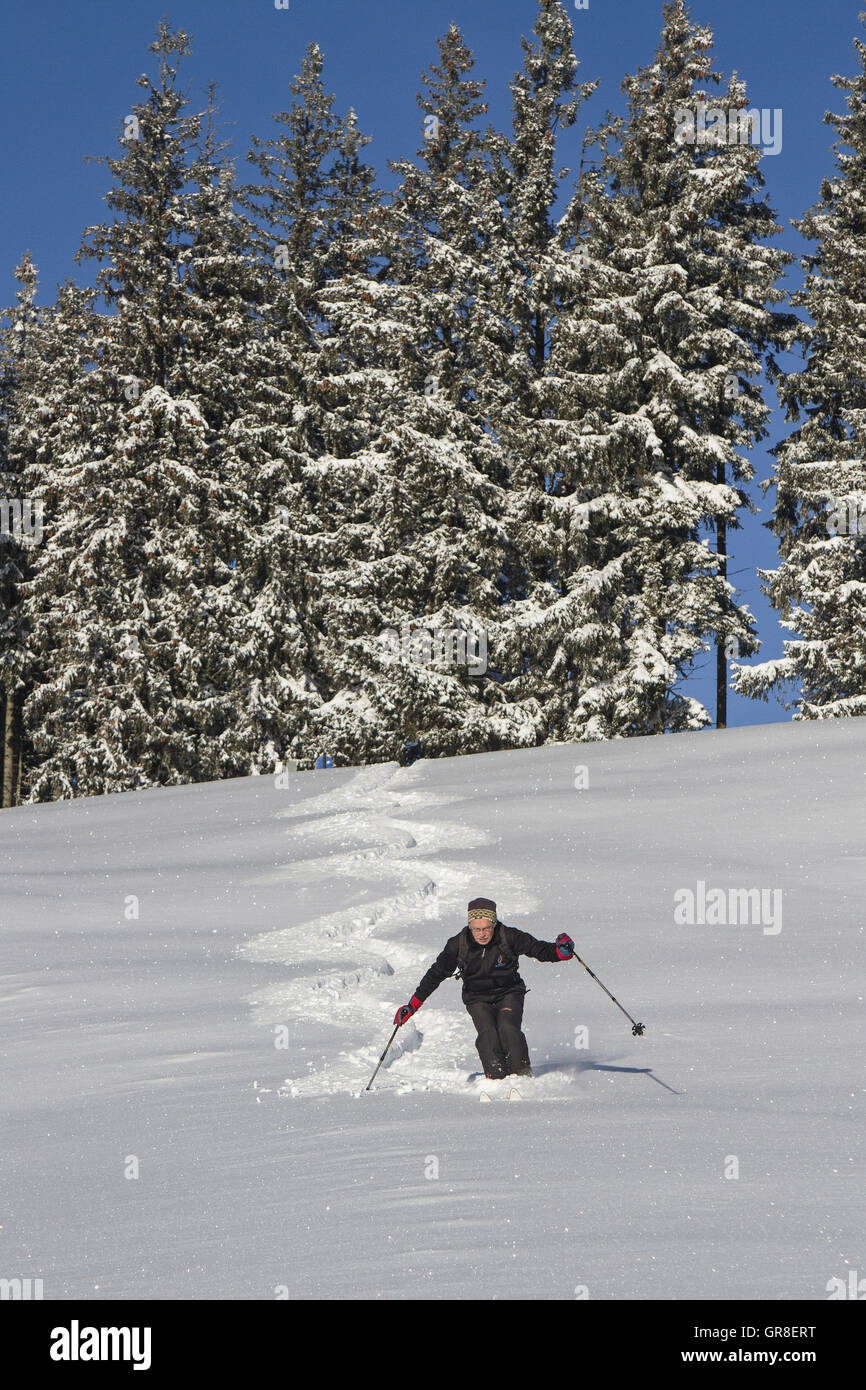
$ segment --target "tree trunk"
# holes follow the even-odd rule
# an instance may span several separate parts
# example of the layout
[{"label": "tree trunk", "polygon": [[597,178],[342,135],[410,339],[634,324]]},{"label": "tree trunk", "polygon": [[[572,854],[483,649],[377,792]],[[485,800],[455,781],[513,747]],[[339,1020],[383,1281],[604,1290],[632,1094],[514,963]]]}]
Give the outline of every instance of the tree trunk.
[{"label": "tree trunk", "polygon": [[17,802],[19,783],[20,740],[18,736],[17,699],[14,693],[7,691],[4,700],[2,738],[3,747],[2,758],[2,795],[0,799],[3,808],[14,806]]},{"label": "tree trunk", "polygon": [[[726,645],[724,637],[719,636],[716,645],[717,729],[727,728],[727,702],[728,678]],[[717,553],[720,557],[719,574],[723,579],[727,577],[726,524],[720,519],[717,523]],[[724,464],[719,462],[717,472],[717,481],[724,483]]]},{"label": "tree trunk", "polygon": [[24,691],[22,690],[14,701],[14,736],[15,758],[13,789],[14,805],[20,805],[24,762],[24,722],[23,713]]},{"label": "tree trunk", "polygon": [[5,807],[4,789],[5,777],[5,723],[7,699],[5,689],[0,686],[0,809]]}]

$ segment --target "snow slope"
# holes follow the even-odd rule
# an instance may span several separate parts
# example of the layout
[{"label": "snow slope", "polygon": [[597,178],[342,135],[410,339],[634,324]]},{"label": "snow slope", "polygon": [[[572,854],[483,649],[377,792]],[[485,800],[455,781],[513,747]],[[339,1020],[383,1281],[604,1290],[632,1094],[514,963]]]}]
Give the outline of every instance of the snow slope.
[{"label": "snow slope", "polygon": [[[864,723],[850,720],[483,755],[415,764],[256,778],[5,811],[0,817],[3,1058],[0,1276],[43,1279],[44,1298],[291,1299],[826,1299],[828,1282],[866,1268],[864,1192]],[[473,1029],[449,980],[400,1033],[370,1093],[364,1089],[404,1002],[477,893],[495,897],[504,920],[546,940],[567,929],[585,961],[647,1032],[642,1039],[580,965],[525,962],[527,1033],[537,1076],[521,1086],[525,1103],[479,1105]],[[677,893],[761,888],[782,914],[721,925],[675,922]]]}]

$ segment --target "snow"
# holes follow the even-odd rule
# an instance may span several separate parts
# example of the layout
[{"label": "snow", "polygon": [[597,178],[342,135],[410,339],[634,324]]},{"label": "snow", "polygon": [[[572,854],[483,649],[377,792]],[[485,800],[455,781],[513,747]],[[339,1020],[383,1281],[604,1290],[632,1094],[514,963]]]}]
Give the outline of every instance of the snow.
[{"label": "snow", "polygon": [[[44,1298],[272,1299],[279,1286],[298,1299],[571,1299],[582,1285],[592,1299],[827,1299],[827,1282],[864,1268],[863,802],[866,748],[856,719],[515,751],[419,763],[258,777],[7,810],[2,813],[3,1222],[3,1275],[44,1279]],[[473,1032],[454,983],[447,981],[399,1033],[371,1091],[364,1090],[404,1002],[477,893],[494,896],[504,920],[547,941],[568,930],[585,962],[646,1031],[642,1038],[578,963],[521,963],[528,987],[525,1022],[536,1078],[519,1082],[523,1103],[480,1105]],[[675,892],[697,886],[782,893],[782,926],[675,924]]]}]

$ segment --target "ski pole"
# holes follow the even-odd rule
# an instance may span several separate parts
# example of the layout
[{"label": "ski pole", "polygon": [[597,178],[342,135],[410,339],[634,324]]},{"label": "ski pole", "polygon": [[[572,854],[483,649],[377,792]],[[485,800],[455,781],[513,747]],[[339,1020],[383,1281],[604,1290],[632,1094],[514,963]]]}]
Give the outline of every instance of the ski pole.
[{"label": "ski pole", "polygon": [[587,972],[601,987],[621,1010],[633,1025],[632,1029],[633,1035],[638,1036],[643,1035],[645,1025],[636,1022],[603,984],[589,967],[582,960],[574,951],[574,957],[584,968]]},{"label": "ski pole", "polygon": [[369,1083],[365,1089],[369,1091],[377,1073],[392,1043],[400,1025],[397,1024],[381,1056]]}]

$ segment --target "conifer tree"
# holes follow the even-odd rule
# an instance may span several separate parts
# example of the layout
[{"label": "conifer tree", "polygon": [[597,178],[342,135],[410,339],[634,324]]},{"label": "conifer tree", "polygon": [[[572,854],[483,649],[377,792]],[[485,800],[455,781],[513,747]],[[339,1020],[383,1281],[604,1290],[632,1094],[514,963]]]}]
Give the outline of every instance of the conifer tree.
[{"label": "conifer tree", "polygon": [[334,383],[347,369],[351,358],[329,332],[321,296],[334,281],[370,255],[359,248],[356,220],[375,206],[374,172],[362,156],[369,139],[360,130],[353,110],[340,119],[322,79],[324,58],[316,43],[308,47],[299,75],[290,83],[291,104],[274,116],[278,132],[266,141],[254,136],[247,159],[257,167],[262,181],[244,187],[240,198],[253,223],[262,301],[261,318],[265,353],[280,369],[269,375],[264,407],[278,414],[280,458],[259,474],[258,506],[263,526],[258,561],[263,606],[292,592],[293,630],[304,660],[274,664],[274,682],[289,681],[289,691],[307,711],[292,754],[311,764],[333,742],[325,735],[323,751],[317,741],[315,710],[334,695],[322,651],[327,629],[319,574],[329,551],[324,538],[343,499],[324,482],[320,460],[332,450],[348,453],[364,435],[363,423],[355,420]]},{"label": "conifer tree", "polygon": [[[124,121],[122,156],[104,161],[116,181],[106,198],[116,220],[87,230],[80,255],[100,261],[96,289],[113,313],[85,314],[86,359],[49,389],[51,415],[64,423],[43,441],[38,458],[39,473],[55,504],[24,600],[41,674],[28,703],[38,761],[30,792],[34,800],[242,774],[255,768],[258,749],[255,710],[239,732],[250,676],[263,666],[260,654],[245,667],[234,658],[241,639],[251,631],[245,565],[250,552],[248,460],[225,447],[238,404],[235,396],[255,347],[255,322],[244,299],[243,257],[225,180],[202,170],[202,122],[178,87],[178,65],[189,50],[188,37],[163,23],[151,48],[159,60],[159,79],[140,78],[147,95]],[[57,309],[54,333],[75,336],[84,309],[71,293]]]},{"label": "conifer tree", "polygon": [[28,252],[14,271],[19,285],[15,307],[8,314],[9,323],[0,336],[0,808],[18,803],[22,779],[24,742],[22,711],[28,676],[27,640],[19,589],[29,570],[29,545],[37,543],[41,532],[42,501],[26,496],[24,461],[20,451],[22,433],[34,404],[31,392],[34,362],[38,363],[42,315],[35,305],[38,275]]},{"label": "conifer tree", "polygon": [[782,659],[735,668],[739,692],[766,700],[771,690],[796,689],[794,719],[823,719],[866,714],[866,400],[861,364],[866,358],[866,230],[862,208],[866,191],[866,131],[862,117],[866,94],[866,43],[855,37],[859,68],[854,77],[833,76],[833,84],[845,94],[846,112],[823,117],[836,133],[834,174],[822,182],[819,202],[795,226],[816,249],[801,259],[806,281],[790,302],[806,310],[809,318],[798,325],[797,341],[805,357],[804,369],[779,378],[779,397],[797,428],[772,450],[777,460],[773,479],[776,495],[772,529],[779,538],[781,565],[774,571],[761,571],[765,589],[786,630],[797,635],[785,641]]},{"label": "conifer tree", "polygon": [[336,437],[319,467],[323,499],[333,497],[321,583],[322,624],[332,699],[321,710],[322,734],[344,759],[431,756],[536,742],[530,713],[506,702],[490,648],[501,604],[505,548],[506,475],[503,455],[485,412],[484,389],[490,333],[489,221],[502,220],[476,120],[485,110],[482,87],[471,76],[473,59],[454,25],[439,43],[439,60],[423,78],[425,90],[418,98],[424,128],[417,160],[393,164],[402,181],[389,205],[356,219],[358,242],[353,269],[323,291],[331,400],[357,424],[351,447]]},{"label": "conifer tree", "polygon": [[[585,224],[569,265],[561,256],[552,269],[563,285],[563,303],[554,327],[549,369],[538,391],[553,422],[544,431],[566,443],[566,422],[571,422],[576,448],[553,454],[561,479],[551,506],[569,519],[570,551],[560,585],[566,596],[562,648],[549,668],[554,726],[561,738],[598,738],[695,728],[710,722],[705,709],[675,688],[707,641],[738,641],[745,651],[755,642],[753,622],[725,578],[723,537],[748,499],[740,484],[752,475],[748,457],[739,450],[764,434],[767,410],[751,377],[761,372],[764,353],[784,337],[784,320],[765,305],[782,297],[773,288],[786,257],[759,244],[779,229],[759,197],[758,151],[749,146],[708,147],[679,141],[681,112],[706,102],[705,82],[718,80],[710,68],[711,33],[690,23],[682,0],[668,0],[657,62],[624,81],[630,113],[592,135],[601,150],[600,168],[586,170],[578,206],[562,226]],[[743,85],[732,79],[722,102],[726,109],[746,105]],[[702,537],[716,533],[715,553]],[[732,407],[731,382],[741,393]]]},{"label": "conifer tree", "polygon": [[[39,719],[34,717],[34,699],[41,683],[52,678],[57,668],[54,650],[40,651],[35,631],[33,594],[44,566],[63,485],[51,462],[60,440],[65,440],[80,423],[80,413],[74,402],[77,391],[84,389],[88,323],[95,329],[91,317],[93,295],[68,283],[59,289],[56,304],[49,308],[36,307],[37,276],[28,255],[15,272],[21,286],[8,337],[12,342],[4,427],[7,496],[15,497],[22,525],[20,541],[13,536],[7,551],[11,569],[6,571],[8,614],[4,655],[7,687],[12,692],[6,706],[7,730],[12,709],[13,751],[5,755],[6,805],[29,797],[34,767],[43,748]],[[74,627],[74,614],[68,615],[67,626]]]},{"label": "conifer tree", "polygon": [[576,266],[574,250],[581,219],[580,198],[574,189],[563,212],[559,203],[571,169],[560,166],[561,144],[575,128],[580,108],[594,92],[597,82],[578,83],[571,20],[560,0],[540,0],[532,39],[522,38],[523,66],[512,81],[512,121],[510,135],[489,142],[502,218],[493,235],[489,256],[493,268],[494,302],[510,336],[499,370],[501,384],[486,382],[492,429],[508,459],[510,560],[497,639],[508,701],[536,708],[536,740],[567,737],[564,712],[582,680],[574,661],[584,622],[582,599],[573,592],[572,572],[578,564],[569,498],[577,485],[580,470],[573,405],[566,404],[550,364],[560,319],[573,294]]},{"label": "conifer tree", "polygon": [[[316,697],[311,675],[312,649],[304,619],[306,585],[302,534],[294,530],[302,462],[296,420],[300,387],[296,361],[285,337],[273,331],[270,275],[256,254],[258,230],[237,208],[233,166],[223,162],[216,136],[212,93],[200,156],[192,167],[194,236],[185,256],[185,315],[178,369],[178,391],[195,404],[213,432],[211,470],[218,478],[227,502],[199,564],[214,567],[209,581],[219,605],[198,637],[216,667],[222,667],[222,684],[232,715],[220,742],[223,753],[230,747],[245,771],[268,771],[304,753],[304,717]],[[301,517],[305,531],[314,524],[308,516]]]}]

